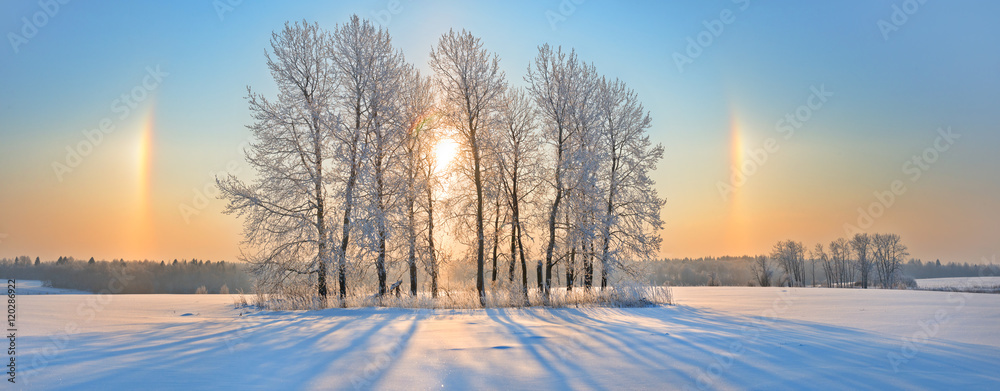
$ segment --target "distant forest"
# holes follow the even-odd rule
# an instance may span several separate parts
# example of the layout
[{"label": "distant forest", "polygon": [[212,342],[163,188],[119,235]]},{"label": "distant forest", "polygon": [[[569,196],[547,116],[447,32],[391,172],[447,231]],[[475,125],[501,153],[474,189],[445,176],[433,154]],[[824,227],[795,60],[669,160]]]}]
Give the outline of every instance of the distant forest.
[{"label": "distant forest", "polygon": [[43,262],[38,256],[33,260],[27,256],[20,256],[13,259],[0,258],[0,277],[29,280],[40,280],[55,288],[73,289],[97,293],[145,294],[235,293],[241,291],[251,293],[252,285],[243,265],[230,263],[195,259],[178,261],[133,261],[115,260],[111,261],[77,260],[71,257],[60,257],[55,261]]},{"label": "distant forest", "polygon": [[[11,258],[0,258],[0,277],[44,281],[54,288],[74,289],[96,293],[153,294],[193,294],[204,286],[204,293],[236,293],[240,291],[252,293],[252,283],[243,264],[197,260],[149,261],[86,261],[65,257],[46,262],[26,256]],[[755,256],[724,257],[714,257],[654,260],[647,263],[647,282],[652,285],[691,286],[741,286],[756,285],[750,266]],[[988,264],[925,262],[914,258],[901,265],[903,280],[930,278],[991,276],[1000,276],[1000,265]],[[817,261],[813,280],[812,262],[807,260],[805,264],[807,285],[825,284],[826,279],[821,266]],[[111,291],[118,286],[122,288],[117,292]]]},{"label": "distant forest", "polygon": [[[749,286],[756,285],[751,267],[755,256],[725,256],[716,257],[651,260],[648,270],[648,283],[653,285],[690,286]],[[931,278],[989,276],[1000,276],[1000,265],[992,264],[987,265],[949,262],[944,264],[939,260],[926,263],[918,259],[911,259],[907,262],[902,264],[901,273],[904,280]],[[805,274],[807,285],[822,285],[827,281],[820,261],[815,262],[815,277],[813,277],[813,265],[811,260],[805,260]]]}]

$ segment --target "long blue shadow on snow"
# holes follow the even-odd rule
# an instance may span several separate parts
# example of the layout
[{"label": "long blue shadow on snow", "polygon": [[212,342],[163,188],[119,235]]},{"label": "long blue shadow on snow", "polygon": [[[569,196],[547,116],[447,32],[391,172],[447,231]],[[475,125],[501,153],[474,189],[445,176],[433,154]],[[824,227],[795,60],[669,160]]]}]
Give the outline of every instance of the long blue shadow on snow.
[{"label": "long blue shadow on snow", "polygon": [[[888,357],[903,352],[901,338],[857,329],[803,321],[751,317],[682,306],[629,309],[598,308],[528,309],[481,309],[489,320],[484,326],[510,341],[489,348],[527,358],[515,366],[537,368],[551,388],[566,389],[585,383],[591,388],[645,387],[700,388],[806,389],[829,386],[851,389],[991,389],[1000,383],[1000,348],[931,339],[894,370]],[[104,389],[110,384],[133,389],[155,384],[158,388],[182,388],[228,384],[253,389],[303,389],[342,375],[339,386],[379,387],[385,374],[400,363],[401,355],[424,322],[445,322],[444,311],[359,309],[349,310],[334,309],[310,312],[262,313],[238,319],[241,342],[234,347],[222,341],[233,333],[233,318],[166,323],[144,332],[75,334],[38,375],[55,372],[72,374],[53,383],[57,389]],[[518,385],[518,373],[508,373],[511,363],[484,361],[484,366],[460,366],[436,379],[452,387],[480,385],[483,378],[506,376],[511,384]],[[49,337],[23,337],[22,349],[48,344]],[[422,352],[424,360],[435,360],[436,351]],[[620,380],[607,368],[630,376]],[[366,352],[386,352],[374,358],[365,356]],[[109,361],[124,367],[108,367]]]},{"label": "long blue shadow on snow", "polygon": [[[57,380],[54,389],[103,390],[110,386],[133,388],[153,386],[162,389],[182,389],[241,384],[240,388],[259,389],[306,389],[315,379],[329,374],[327,370],[333,364],[358,365],[359,385],[375,384],[393,361],[368,365],[350,354],[365,351],[388,340],[403,348],[415,331],[421,315],[399,311],[360,310],[332,310],[312,312],[280,312],[256,314],[240,320],[242,340],[235,350],[223,340],[234,333],[233,319],[206,320],[195,323],[166,323],[148,331],[112,335],[108,333],[83,333],[72,335],[64,346],[35,376],[44,378],[47,373],[69,371],[75,375]],[[23,346],[36,347],[48,344],[48,337],[26,337]],[[412,320],[412,325],[401,333],[386,327],[407,320]],[[353,362],[342,362],[346,357],[352,357]],[[108,361],[115,363],[116,367],[107,366]]]}]

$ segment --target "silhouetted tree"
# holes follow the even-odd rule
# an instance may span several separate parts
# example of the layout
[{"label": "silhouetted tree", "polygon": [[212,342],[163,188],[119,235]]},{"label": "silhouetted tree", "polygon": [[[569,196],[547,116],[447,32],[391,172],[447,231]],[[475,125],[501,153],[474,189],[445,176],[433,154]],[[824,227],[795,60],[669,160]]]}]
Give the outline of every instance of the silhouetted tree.
[{"label": "silhouetted tree", "polygon": [[771,286],[771,277],[774,271],[770,268],[767,256],[756,256],[750,264],[751,271],[752,271],[757,284],[762,287],[766,287]]},{"label": "silhouetted tree", "polygon": [[857,233],[852,239],[850,243],[856,258],[856,266],[859,272],[860,284],[863,289],[867,289],[870,281],[870,273],[872,269],[872,254],[871,237],[866,233]]}]

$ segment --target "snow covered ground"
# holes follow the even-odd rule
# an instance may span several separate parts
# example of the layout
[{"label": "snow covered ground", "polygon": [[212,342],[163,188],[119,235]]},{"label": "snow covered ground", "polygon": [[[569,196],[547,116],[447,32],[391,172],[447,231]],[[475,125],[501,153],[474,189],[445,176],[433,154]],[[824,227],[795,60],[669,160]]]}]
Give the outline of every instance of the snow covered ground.
[{"label": "snow covered ground", "polygon": [[47,287],[43,286],[42,281],[32,280],[20,280],[16,282],[17,294],[20,295],[38,295],[61,294],[90,294],[88,292],[70,289],[66,289]]},{"label": "snow covered ground", "polygon": [[915,279],[919,288],[962,288],[985,287],[991,287],[1000,286],[1000,277],[988,276],[990,277],[961,277],[943,278]]},{"label": "snow covered ground", "polygon": [[365,309],[243,313],[228,295],[19,295],[18,387],[34,389],[558,389],[1000,389],[1000,295],[916,291],[801,288],[675,287],[676,306],[635,309],[596,308],[449,310]]}]

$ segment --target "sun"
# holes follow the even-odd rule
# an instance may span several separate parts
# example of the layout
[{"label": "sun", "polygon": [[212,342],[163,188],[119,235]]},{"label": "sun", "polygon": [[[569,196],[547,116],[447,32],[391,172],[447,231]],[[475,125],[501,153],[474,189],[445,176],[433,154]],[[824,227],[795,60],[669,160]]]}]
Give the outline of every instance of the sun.
[{"label": "sun", "polygon": [[436,164],[435,171],[440,174],[447,171],[450,166],[457,155],[459,146],[451,137],[442,137],[436,144],[434,148]]}]

